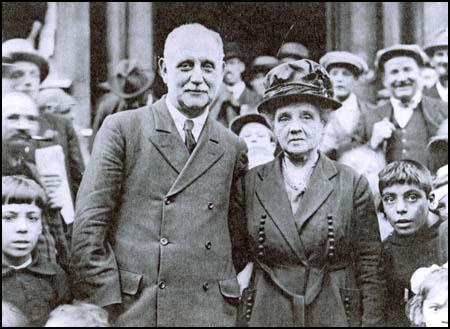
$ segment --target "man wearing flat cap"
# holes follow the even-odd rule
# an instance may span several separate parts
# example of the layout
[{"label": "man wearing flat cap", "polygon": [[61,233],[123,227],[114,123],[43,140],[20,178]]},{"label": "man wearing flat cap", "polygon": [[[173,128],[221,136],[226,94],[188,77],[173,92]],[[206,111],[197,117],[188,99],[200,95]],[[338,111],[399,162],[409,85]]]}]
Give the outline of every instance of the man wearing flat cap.
[{"label": "man wearing flat cap", "polygon": [[280,64],[279,60],[275,57],[266,55],[262,55],[254,58],[254,59],[246,73],[249,83],[252,89],[256,92],[258,100],[257,103],[263,98],[265,89],[264,86],[264,80],[265,76],[271,69]]},{"label": "man wearing flat cap", "polygon": [[367,103],[358,98],[354,92],[358,82],[358,78],[363,74],[368,71],[368,67],[365,61],[358,56],[346,51],[332,51],[323,56],[320,60],[320,64],[327,70],[333,83],[334,96],[342,105],[339,109],[331,114],[321,145],[321,150],[333,158],[337,159],[343,152],[356,145],[360,142],[358,136],[355,132],[359,122],[362,110],[369,108]]},{"label": "man wearing flat cap", "polygon": [[434,67],[438,75],[438,79],[435,85],[431,88],[424,91],[425,95],[436,98],[448,103],[448,27],[437,32],[433,38],[434,39],[423,48],[429,57],[430,57],[432,66]]},{"label": "man wearing flat cap", "polygon": [[334,99],[331,79],[324,68],[311,60],[301,60],[278,65],[267,74],[265,82],[266,90],[258,110],[269,118],[282,151],[279,156],[269,163],[251,169],[245,179],[245,204],[248,233],[248,248],[252,262],[245,268],[254,267],[241,301],[242,315],[239,319],[250,326],[285,327],[374,326],[382,324],[383,284],[379,267],[381,244],[375,210],[367,179],[346,166],[338,164],[319,151],[319,145],[330,113],[340,107],[340,103]]},{"label": "man wearing flat cap", "polygon": [[426,56],[418,45],[397,45],[378,51],[376,58],[376,66],[382,77],[384,86],[389,90],[391,95],[389,103],[369,111],[363,111],[361,118],[358,133],[363,141],[367,142],[372,149],[381,150],[385,153],[386,161],[390,162],[408,159],[420,162],[425,166],[429,165],[427,154],[424,151],[430,139],[436,132],[442,121],[447,118],[447,107],[445,103],[422,95],[422,87],[420,75],[420,68],[426,62]]},{"label": "man wearing flat cap", "polygon": [[216,98],[211,105],[210,110],[210,116],[220,122],[226,127],[228,127],[232,120],[240,114],[245,114],[249,108],[257,106],[255,101],[256,97],[255,93],[247,87],[243,79],[243,75],[245,71],[246,67],[244,60],[244,56],[240,47],[236,42],[229,42],[224,45],[224,56],[225,66],[223,82],[217,94]]},{"label": "man wearing flat cap", "polygon": [[278,52],[277,56],[281,63],[286,63],[309,58],[309,51],[303,44],[296,42],[285,42],[280,48]]}]

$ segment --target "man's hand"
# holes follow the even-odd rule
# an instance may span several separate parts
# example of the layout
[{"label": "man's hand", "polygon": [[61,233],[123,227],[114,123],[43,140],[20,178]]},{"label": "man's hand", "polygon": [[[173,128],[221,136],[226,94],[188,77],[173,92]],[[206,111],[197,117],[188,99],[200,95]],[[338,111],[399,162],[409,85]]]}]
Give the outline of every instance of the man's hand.
[{"label": "man's hand", "polygon": [[49,198],[49,204],[50,208],[55,209],[59,209],[63,208],[64,202],[61,194],[58,190],[62,182],[62,178],[58,175],[45,175],[40,177],[44,185],[47,195]]},{"label": "man's hand", "polygon": [[389,120],[386,116],[384,119],[374,124],[373,128],[372,137],[370,141],[370,147],[373,149],[377,149],[382,142],[386,139],[389,139],[392,135],[392,133],[396,130],[395,125],[391,122]]}]

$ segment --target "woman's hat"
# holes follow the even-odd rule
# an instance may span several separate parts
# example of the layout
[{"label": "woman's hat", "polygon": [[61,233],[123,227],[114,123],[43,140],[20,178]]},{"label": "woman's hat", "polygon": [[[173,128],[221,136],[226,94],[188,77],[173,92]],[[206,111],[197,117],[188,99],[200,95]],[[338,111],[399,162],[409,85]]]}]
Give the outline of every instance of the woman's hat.
[{"label": "woman's hat", "polygon": [[264,83],[266,89],[262,100],[258,106],[258,110],[262,113],[272,111],[283,105],[300,101],[308,101],[317,104],[321,107],[337,110],[342,104],[333,99],[333,90],[331,80],[326,70],[319,64],[311,60],[304,59],[296,61],[282,64],[274,68],[266,75]]},{"label": "woman's hat", "polygon": [[118,64],[114,72],[113,76],[109,79],[107,83],[101,83],[102,87],[109,90],[120,97],[126,99],[137,97],[149,89],[153,82],[155,75],[152,70],[148,75],[138,66],[137,62],[133,60],[123,59]]},{"label": "woman's hat", "polygon": [[241,130],[247,123],[256,122],[254,123],[259,123],[265,126],[270,130],[272,130],[272,127],[264,116],[258,113],[250,113],[248,114],[239,116],[232,120],[230,124],[230,130],[234,132],[237,135],[239,135]]},{"label": "woman's hat", "polygon": [[35,64],[39,67],[40,71],[40,81],[42,82],[47,76],[49,72],[49,65],[47,60],[34,48],[32,43],[27,39],[23,39],[17,38],[5,41],[2,45],[2,62],[7,61],[13,63],[17,61],[24,61],[31,62]]}]

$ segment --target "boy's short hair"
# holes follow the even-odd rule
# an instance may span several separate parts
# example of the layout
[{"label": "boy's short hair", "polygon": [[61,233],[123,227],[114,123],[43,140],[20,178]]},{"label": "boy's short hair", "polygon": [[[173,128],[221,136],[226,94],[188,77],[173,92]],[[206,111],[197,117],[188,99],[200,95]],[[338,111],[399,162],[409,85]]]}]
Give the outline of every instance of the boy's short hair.
[{"label": "boy's short hair", "polygon": [[2,205],[9,204],[34,204],[40,208],[45,210],[47,203],[47,197],[45,192],[43,188],[35,181],[24,176],[3,176],[2,179]]},{"label": "boy's short hair", "polygon": [[71,324],[71,326],[98,327],[110,327],[108,320],[108,312],[99,306],[93,304],[78,302],[71,305],[69,304],[61,305],[56,308],[50,313],[49,318],[45,326],[48,327],[59,326]]},{"label": "boy's short hair", "polygon": [[384,188],[397,184],[403,185],[408,184],[416,185],[427,194],[428,196],[432,189],[432,178],[429,170],[424,166],[418,162],[411,160],[403,160],[390,163],[379,173],[379,190],[382,195]]}]

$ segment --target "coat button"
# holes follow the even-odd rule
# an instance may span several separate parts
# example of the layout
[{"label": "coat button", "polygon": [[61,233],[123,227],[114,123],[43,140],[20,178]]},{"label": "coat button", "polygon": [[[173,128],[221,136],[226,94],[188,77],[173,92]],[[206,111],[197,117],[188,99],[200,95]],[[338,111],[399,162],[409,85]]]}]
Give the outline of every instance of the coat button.
[{"label": "coat button", "polygon": [[250,321],[251,317],[251,315],[249,314],[246,315],[246,320],[249,321]]},{"label": "coat button", "polygon": [[166,206],[167,205],[170,205],[171,202],[169,198],[166,198],[164,202]]},{"label": "coat button", "polygon": [[262,229],[259,233],[260,238],[261,237],[264,237],[265,235],[265,233]]},{"label": "coat button", "polygon": [[160,281],[159,285],[158,285],[160,289],[165,289],[166,288],[166,284],[165,281]]},{"label": "coat button", "polygon": [[267,217],[267,215],[266,214],[262,214],[261,217],[262,219],[266,219]]},{"label": "coat button", "polygon": [[261,250],[258,254],[258,256],[263,257],[264,255],[264,254]]},{"label": "coat button", "polygon": [[169,242],[168,239],[163,237],[163,238],[160,239],[160,243],[162,246],[166,246],[168,243]]},{"label": "coat button", "polygon": [[214,208],[214,204],[210,202],[209,204],[208,202],[208,209],[212,210]]},{"label": "coat button", "polygon": [[258,249],[261,250],[265,249],[264,248],[264,245],[260,244],[259,246],[258,244]]},{"label": "coat button", "polygon": [[209,285],[206,281],[203,285],[203,290],[206,291],[209,289]]},{"label": "coat button", "polygon": [[262,243],[266,240],[265,239],[264,237],[260,237],[259,239],[258,237],[258,241],[261,243]]},{"label": "coat button", "polygon": [[263,219],[261,219],[260,222],[261,225],[264,225],[265,224],[265,220]]},{"label": "coat button", "polygon": [[207,241],[209,242],[206,242],[205,247],[206,249],[210,250],[212,246],[212,242],[211,241]]},{"label": "coat button", "polygon": [[251,302],[253,300],[252,296],[250,296],[247,298],[247,302]]}]

